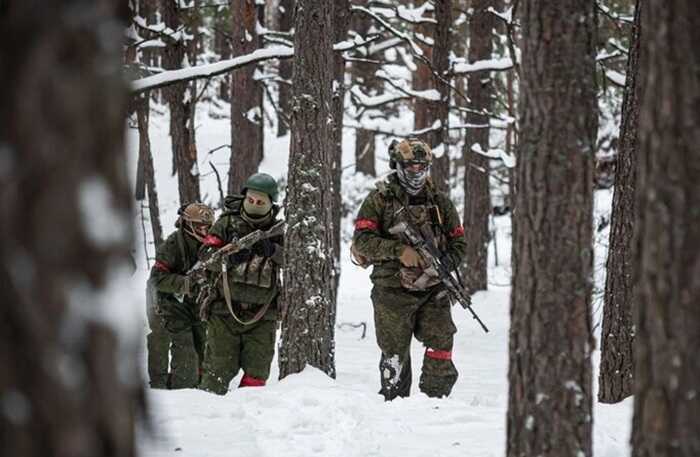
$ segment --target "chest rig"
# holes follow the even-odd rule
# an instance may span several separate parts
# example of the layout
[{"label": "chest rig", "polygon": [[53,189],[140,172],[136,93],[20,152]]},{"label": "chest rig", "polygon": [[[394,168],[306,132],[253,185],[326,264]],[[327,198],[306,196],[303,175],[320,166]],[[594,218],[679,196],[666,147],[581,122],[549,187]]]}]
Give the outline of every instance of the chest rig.
[{"label": "chest rig", "polygon": [[[427,189],[417,196],[403,195],[396,195],[393,191],[387,202],[385,214],[386,220],[382,226],[388,228],[393,227],[400,223],[405,222],[418,228],[425,239],[433,243],[441,252],[445,252],[447,245],[447,238],[444,232],[443,215],[432,192]],[[438,273],[431,268],[415,267],[408,267],[401,265],[399,271],[402,288],[419,291],[427,289],[440,283]],[[410,244],[407,240],[400,236],[401,241]]]}]

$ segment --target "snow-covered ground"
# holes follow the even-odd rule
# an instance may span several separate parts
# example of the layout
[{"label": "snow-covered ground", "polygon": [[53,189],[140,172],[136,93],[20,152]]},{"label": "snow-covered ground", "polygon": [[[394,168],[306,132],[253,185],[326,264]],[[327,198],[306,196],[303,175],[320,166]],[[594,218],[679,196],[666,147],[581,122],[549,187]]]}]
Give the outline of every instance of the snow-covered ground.
[{"label": "snow-covered ground", "polygon": [[[336,335],[337,379],[333,380],[311,367],[279,382],[275,359],[271,379],[265,388],[235,389],[241,375],[230,384],[234,389],[223,397],[195,390],[148,392],[154,433],[140,432],[139,447],[143,456],[240,456],[244,457],[373,456],[432,457],[455,456],[504,456],[506,431],[510,259],[510,223],[508,217],[496,218],[499,266],[494,265],[495,256],[491,255],[490,290],[474,295],[474,308],[492,332],[486,335],[460,306],[452,310],[459,331],[455,337],[454,359],[461,375],[448,399],[429,399],[418,391],[416,381],[410,398],[385,403],[379,394],[378,351],[374,337],[368,272],[350,264],[347,246],[343,252]],[[620,405],[596,405],[594,417],[595,455],[599,457],[627,456],[632,404],[629,399]],[[177,202],[176,180],[169,175],[169,142],[166,117],[153,116],[151,129],[164,229],[168,233],[172,230]],[[221,150],[209,156],[203,155],[209,150],[230,142],[228,121],[207,119],[197,130],[204,198],[215,203],[218,197],[215,178],[210,173],[209,160],[217,165],[225,179],[229,151]],[[287,138],[267,137],[266,159],[260,168],[278,178],[286,174]],[[142,252],[137,252],[139,270],[134,276],[134,286],[142,288],[149,270]],[[418,379],[423,350],[414,340],[413,351],[414,380]],[[598,193],[596,214],[609,212],[610,192]],[[603,263],[607,233],[607,229],[597,235],[602,243],[597,253],[596,265]],[[345,324],[366,323],[366,337],[362,339],[362,330]],[[346,137],[345,151],[353,151],[351,131]],[[595,322],[599,322],[602,310],[596,306]],[[602,277],[599,271],[595,279],[599,286]]]}]

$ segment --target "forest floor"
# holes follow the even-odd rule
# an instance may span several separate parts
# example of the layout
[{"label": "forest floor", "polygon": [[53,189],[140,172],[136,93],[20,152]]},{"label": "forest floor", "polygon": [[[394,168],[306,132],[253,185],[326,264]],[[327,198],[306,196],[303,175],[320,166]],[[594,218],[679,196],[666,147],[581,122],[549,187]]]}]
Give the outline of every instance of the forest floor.
[{"label": "forest floor", "polygon": [[[168,391],[147,391],[154,433],[141,432],[139,442],[140,454],[148,457],[175,456],[307,457],[315,455],[327,457],[377,456],[428,457],[468,456],[473,457],[500,457],[505,455],[506,431],[510,262],[510,221],[508,216],[495,219],[499,264],[495,265],[495,254],[491,243],[489,279],[491,289],[473,296],[474,308],[491,331],[486,335],[460,306],[453,308],[453,316],[459,332],[455,336],[454,361],[461,375],[450,397],[445,399],[430,399],[418,391],[423,348],[416,340],[412,346],[414,384],[411,397],[386,403],[379,394],[378,351],[375,340],[370,291],[369,271],[350,264],[346,245],[343,251],[336,334],[337,377],[334,381],[310,366],[300,374],[278,381],[276,358],[268,385],[263,388],[236,389],[240,375],[233,380],[230,393],[222,397],[196,390]],[[594,404],[594,454],[598,457],[627,457],[632,404],[630,398],[617,406]],[[176,179],[169,176],[167,122],[156,115],[153,119],[152,136],[165,233],[171,232],[177,206]],[[228,153],[216,152],[216,160],[205,152],[229,141],[227,121],[223,120],[206,123],[198,132],[201,173],[210,172],[207,160],[218,164],[224,180]],[[271,139],[265,149],[272,152],[260,168],[278,178],[286,172],[286,141]],[[134,276],[135,287],[143,287],[149,269],[142,253],[138,253],[139,270]],[[596,265],[603,265],[607,230],[597,233]],[[597,194],[596,215],[609,213],[610,191]],[[203,181],[203,196],[217,197],[215,178],[209,174]],[[594,307],[594,324],[599,324],[602,310],[598,302]],[[594,353],[594,387],[597,383],[597,362],[599,354]],[[599,287],[605,272],[598,268],[595,280]],[[362,338],[363,329],[345,325],[366,323],[366,336]]]}]

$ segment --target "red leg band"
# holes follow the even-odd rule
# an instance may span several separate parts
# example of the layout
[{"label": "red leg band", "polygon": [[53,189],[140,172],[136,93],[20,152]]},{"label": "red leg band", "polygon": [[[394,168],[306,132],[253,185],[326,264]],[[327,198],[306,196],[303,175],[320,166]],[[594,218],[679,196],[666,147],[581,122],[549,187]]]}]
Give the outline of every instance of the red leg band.
[{"label": "red leg band", "polygon": [[252,377],[246,374],[244,374],[240,382],[239,387],[260,387],[265,386],[266,382],[265,380]]},{"label": "red leg band", "polygon": [[425,355],[429,358],[440,360],[452,360],[452,351],[437,350],[430,348],[426,348]]}]

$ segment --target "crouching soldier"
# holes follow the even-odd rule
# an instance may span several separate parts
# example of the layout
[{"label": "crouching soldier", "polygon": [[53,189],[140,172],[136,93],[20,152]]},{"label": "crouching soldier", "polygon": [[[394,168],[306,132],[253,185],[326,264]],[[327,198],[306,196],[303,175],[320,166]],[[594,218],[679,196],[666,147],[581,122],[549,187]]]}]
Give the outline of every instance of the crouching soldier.
[{"label": "crouching soldier", "polygon": [[158,309],[171,340],[171,361],[170,388],[175,389],[197,387],[199,382],[205,342],[205,328],[199,317],[199,307],[196,301],[199,288],[194,278],[186,274],[198,262],[198,253],[214,219],[213,211],[206,205],[199,203],[192,203],[180,209],[175,231],[157,249],[156,260],[151,272],[151,280],[158,293]]},{"label": "crouching soldier", "polygon": [[[280,290],[279,271],[282,261],[282,236],[260,240],[250,248],[231,255],[224,259],[224,265],[214,266],[212,277],[218,293],[208,312],[208,334],[201,388],[220,395],[227,393],[229,384],[242,368],[243,374],[239,387],[264,386],[268,377],[274,353],[277,317],[277,298]],[[276,180],[267,174],[260,173],[250,176],[243,187],[243,196],[229,196],[226,200],[226,210],[214,225],[205,243],[209,246],[217,248],[257,230],[267,230],[277,223],[278,206],[274,204],[278,193]]]},{"label": "crouching soldier", "polygon": [[377,341],[381,352],[380,366],[381,394],[388,400],[409,395],[412,380],[410,345],[413,334],[425,347],[419,389],[430,397],[448,396],[459,375],[452,361],[453,337],[456,331],[451,315],[451,303],[443,285],[434,275],[427,274],[421,256],[400,235],[390,233],[390,229],[403,221],[420,228],[431,237],[443,255],[442,262],[452,268],[460,264],[465,250],[464,231],[455,207],[448,197],[434,188],[429,178],[433,153],[428,145],[418,140],[405,140],[390,146],[390,167],[396,171],[378,185],[364,200],[355,223],[352,251],[361,264],[374,265],[371,277],[373,284],[372,296]]}]

